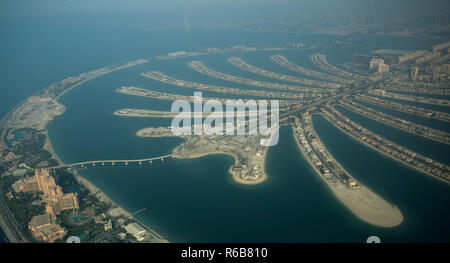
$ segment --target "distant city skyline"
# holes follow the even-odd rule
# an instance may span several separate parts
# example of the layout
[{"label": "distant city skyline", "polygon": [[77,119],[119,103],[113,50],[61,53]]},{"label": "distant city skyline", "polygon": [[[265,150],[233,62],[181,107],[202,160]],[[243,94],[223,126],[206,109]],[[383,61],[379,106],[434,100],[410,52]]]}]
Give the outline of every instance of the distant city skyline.
[{"label": "distant city skyline", "polygon": [[[80,0],[66,1],[44,0],[38,3],[34,1],[9,1],[0,3],[0,20],[25,22],[40,19],[51,22],[58,20],[69,22],[103,24],[114,25],[118,24],[130,26],[144,26],[156,28],[178,27],[184,29],[179,21],[184,18],[189,17],[189,27],[193,24],[225,26],[261,23],[274,23],[290,21],[316,22],[337,21],[345,23],[380,23],[399,20],[409,20],[417,17],[450,13],[450,2],[445,0],[433,0],[429,1],[417,0],[398,0],[394,1],[386,0],[304,0],[299,1],[277,0],[246,0],[242,1],[234,0],[225,1],[215,0],[197,0],[183,1],[179,0],[165,1],[158,0],[154,1],[132,0],[128,1],[110,0],[96,0],[92,1]],[[75,20],[83,17],[83,21]],[[98,8],[91,8],[95,4]]]}]

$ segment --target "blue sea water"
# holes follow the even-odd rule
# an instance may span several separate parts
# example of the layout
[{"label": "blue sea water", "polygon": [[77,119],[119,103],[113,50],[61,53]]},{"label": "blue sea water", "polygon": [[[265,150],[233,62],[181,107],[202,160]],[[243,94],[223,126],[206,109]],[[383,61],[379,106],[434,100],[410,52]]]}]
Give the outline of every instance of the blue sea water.
[{"label": "blue sea water", "polygon": [[0,243],[7,243],[7,239],[5,235],[0,228]]},{"label": "blue sea water", "polygon": [[[400,208],[405,218],[404,223],[396,228],[384,229],[362,222],[337,200],[304,159],[296,147],[290,128],[281,128],[280,143],[269,151],[266,166],[270,180],[258,186],[242,186],[233,182],[228,170],[233,161],[230,156],[215,155],[189,160],[168,160],[143,166],[90,168],[79,172],[99,187],[115,201],[131,212],[147,208],[136,217],[171,241],[188,242],[216,241],[221,242],[363,242],[367,236],[378,235],[385,241],[450,241],[448,205],[450,199],[448,186],[380,155],[346,136],[323,119],[315,117],[314,123],[320,137],[333,155],[360,181]],[[339,64],[349,60],[356,47],[335,45],[335,36],[295,34],[209,31],[194,31],[189,34],[175,31],[147,32],[136,31],[118,32],[103,30],[100,35],[94,31],[75,30],[75,36],[56,37],[40,28],[28,36],[15,36],[19,46],[1,43],[2,52],[10,54],[9,63],[1,62],[1,70],[10,74],[2,80],[5,87],[16,87],[5,90],[0,111],[3,115],[19,101],[51,83],[73,75],[107,65],[143,57],[149,57],[179,50],[196,50],[209,47],[227,48],[239,44],[251,45],[279,44],[289,42],[304,42],[319,46],[314,50],[291,52],[264,52],[229,54],[162,61],[152,60],[147,64],[106,75],[90,81],[64,95],[60,100],[67,108],[66,114],[58,117],[48,125],[48,131],[56,152],[66,162],[105,159],[134,159],[167,154],[182,141],[177,138],[140,138],[135,135],[136,130],[151,126],[167,126],[170,120],[138,118],[121,118],[112,114],[115,110],[129,107],[164,110],[170,110],[170,102],[137,97],[116,93],[115,89],[124,85],[137,86],[161,91],[192,95],[194,91],[160,83],[143,77],[139,73],[149,70],[157,70],[172,76],[188,80],[232,87],[243,86],[203,76],[190,69],[186,63],[196,58],[219,71],[259,80],[276,81],[238,70],[225,60],[231,56],[239,56],[249,63],[280,73],[295,75],[270,61],[270,55],[281,53],[296,63],[318,70],[308,59],[309,54],[319,52],[327,53],[330,63]],[[359,41],[357,52],[366,53],[378,48],[403,49],[427,49],[433,40],[412,41],[392,37],[367,39],[360,36],[353,37]],[[206,91],[204,96],[221,96]],[[434,153],[433,149],[424,149],[428,153]],[[416,142],[404,140],[408,145]]]},{"label": "blue sea water", "polygon": [[337,110],[344,114],[350,119],[358,123],[383,137],[409,149],[437,160],[438,161],[448,165],[450,164],[450,146],[439,142],[400,130],[386,125],[361,115],[339,106],[335,106]]}]

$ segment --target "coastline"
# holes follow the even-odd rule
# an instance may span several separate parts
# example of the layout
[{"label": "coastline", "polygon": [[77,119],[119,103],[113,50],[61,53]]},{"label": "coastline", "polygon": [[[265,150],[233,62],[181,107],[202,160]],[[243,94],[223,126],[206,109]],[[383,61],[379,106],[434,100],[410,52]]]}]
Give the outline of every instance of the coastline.
[{"label": "coastline", "polygon": [[170,242],[161,235],[154,230],[150,228],[135,218],[126,210],[115,202],[99,188],[96,186],[90,181],[84,177],[78,174],[79,173],[75,170],[74,174],[75,178],[78,182],[84,186],[102,202],[104,202],[114,207],[119,210],[122,215],[129,219],[137,222],[141,225],[147,230],[156,236],[164,242],[165,241],[166,243]]},{"label": "coastline", "polygon": [[[379,227],[383,227],[387,228],[391,227],[395,227],[399,225],[403,222],[403,215],[398,207],[388,202],[365,186],[359,183],[360,187],[357,191],[369,200],[375,202],[372,208],[375,210],[380,209],[382,215],[374,215],[372,209],[368,208],[368,206],[362,206],[358,202],[360,201],[355,202],[355,197],[344,192],[349,190],[344,188],[346,186],[338,185],[333,185],[325,178],[323,178],[321,173],[306,155],[304,152],[302,147],[295,134],[294,126],[292,126],[293,135],[297,145],[298,150],[316,173],[332,192],[335,197],[348,209],[357,217],[361,220],[365,222]],[[341,166],[344,171],[349,174],[345,169]],[[358,199],[362,198],[356,196]],[[389,208],[391,210],[385,210]]]},{"label": "coastline", "polygon": [[[89,189],[94,194],[99,196],[101,201],[104,201],[114,206],[118,207],[121,212],[128,218],[130,218],[134,220],[146,228],[153,233],[160,237],[157,233],[153,231],[145,225],[141,223],[137,220],[133,218],[131,214],[113,201],[102,191],[91,182],[84,177],[80,175],[78,175],[75,169],[76,178],[79,182]],[[232,176],[234,182],[241,184],[255,185],[263,182],[267,180],[266,167],[266,160],[268,148],[265,148],[263,152],[263,160],[262,175],[261,179],[256,180],[252,181],[248,180],[244,180],[239,177],[239,174],[231,172],[232,168],[230,166],[229,172]],[[232,153],[218,152],[207,152],[207,153],[184,157],[175,157],[177,158],[184,159],[197,158],[208,155],[213,154],[223,154],[233,156],[236,164],[236,157]],[[45,128],[46,134],[47,132],[46,145],[47,149],[51,152],[53,158],[54,156],[59,163],[64,163],[54,151],[52,143],[49,138],[47,130]],[[333,192],[337,198],[338,196],[333,189]],[[343,204],[345,202],[338,198]]]},{"label": "coastline", "polygon": [[266,147],[263,154],[263,160],[262,171],[262,177],[256,180],[248,181],[250,180],[245,180],[239,177],[237,173],[231,173],[235,182],[246,185],[255,185],[260,184],[264,182],[268,179],[268,175],[267,175],[265,167],[266,163],[266,156],[268,151],[268,147]]},{"label": "coastline", "polygon": [[[262,169],[263,173],[262,172],[262,177],[257,179],[258,180],[245,180],[239,177],[237,173],[232,171],[232,167],[230,167],[228,171],[232,176],[233,181],[236,183],[246,185],[255,185],[260,184],[264,182],[268,179],[268,176],[265,170],[266,155],[268,150],[266,149],[264,152],[263,156],[264,164]],[[216,151],[197,154],[190,154],[189,157],[180,156],[175,153],[175,151],[176,147],[172,153],[174,158],[181,159],[193,159],[215,154],[226,155],[230,156],[234,158],[235,163],[237,163],[237,158],[233,155],[228,153]]]},{"label": "coastline", "polygon": [[[46,138],[44,144],[43,149],[48,151],[51,155],[51,158],[56,160],[59,164],[64,165],[65,163],[56,153],[48,133],[47,125],[57,116],[63,115],[66,110],[66,106],[57,100],[69,91],[92,79],[109,73],[115,71],[141,64],[143,62],[135,64],[126,64],[107,72],[103,72],[102,74],[90,77],[80,82],[73,85],[51,100],[59,106],[55,109],[48,112],[44,112],[44,116],[38,124],[37,128],[42,130]],[[84,177],[78,175],[76,169],[73,174],[76,180],[90,191],[99,197],[99,200],[107,203],[112,206],[117,207],[121,212],[124,215],[128,218],[138,223],[163,242],[170,242],[155,231],[132,216],[131,214],[109,198],[106,194]],[[29,98],[38,95],[42,90],[33,93],[30,97],[28,97],[15,106],[4,116],[0,119],[0,126],[2,130],[2,135],[0,139],[0,145],[3,144],[4,133],[6,132],[10,117],[24,105],[30,101]],[[15,241],[20,242],[20,240],[12,236],[13,233],[5,219],[0,210],[0,225],[4,231],[5,236],[9,239],[10,242]],[[148,62],[146,59],[144,63]],[[46,90],[47,88],[42,89]]]},{"label": "coastline", "polygon": [[337,128],[352,139],[361,144],[368,147],[373,150],[380,154],[384,155],[383,156],[400,163],[401,164],[405,166],[421,173],[429,176],[434,179],[438,180],[441,182],[445,182],[446,184],[450,184],[449,182],[433,174],[418,168],[399,159],[397,159],[390,155],[378,149],[367,143],[361,141],[357,138],[346,131],[344,130],[340,127],[334,124],[334,122],[329,119],[325,115],[321,114],[320,115],[322,116],[335,127]]},{"label": "coastline", "polygon": [[[157,232],[141,222],[132,216],[130,212],[126,210],[115,202],[99,188],[87,179],[79,174],[76,169],[73,174],[77,182],[78,182],[88,189],[90,193],[95,195],[101,202],[105,202],[111,206],[116,208],[126,217],[131,220],[135,221],[145,228],[145,229],[153,234],[160,239],[165,243],[169,243],[170,242]],[[55,152],[52,144],[50,139],[48,135],[47,124],[45,129],[46,135],[46,143],[44,147],[47,150],[51,153],[52,157],[56,159],[60,164],[65,164]],[[64,104],[59,103],[62,105]]]},{"label": "coastline", "polygon": [[66,165],[56,153],[54,150],[53,145],[49,137],[48,133],[47,124],[54,120],[55,117],[63,115],[66,111],[66,109],[65,105],[61,103],[56,99],[55,98],[56,103],[61,106],[63,110],[58,115],[54,115],[52,119],[51,119],[44,125],[44,129],[46,137],[45,143],[43,148],[49,152],[52,156],[52,158],[56,159],[59,165]]},{"label": "coastline", "polygon": [[[360,112],[358,112],[343,104],[338,104],[338,106],[340,106],[354,113],[362,116],[369,119],[380,123],[387,126],[418,136],[422,137],[426,139],[432,140],[436,142],[448,145],[450,145],[450,142],[443,141],[436,138],[431,137],[427,136],[424,135],[399,126],[395,126],[391,124],[389,124],[383,121],[381,121],[375,118],[369,114],[363,114]],[[420,124],[415,124],[418,125]]]},{"label": "coastline", "polygon": [[[246,180],[241,178],[237,172],[232,171],[233,166],[229,168],[228,171],[232,176],[233,181],[236,183],[246,185],[256,185],[265,182],[268,178],[265,168],[267,151],[268,151],[268,147],[265,147],[262,157],[263,163],[261,164],[262,170],[262,177],[255,180]],[[177,145],[172,151],[172,158],[183,159],[193,159],[203,157],[209,155],[219,154],[220,155],[226,155],[230,156],[234,158],[234,164],[238,163],[238,160],[236,156],[228,152],[220,151],[213,151],[197,153],[190,152],[188,156],[177,153],[177,148],[182,145]],[[145,137],[159,138],[168,137],[174,137],[183,138],[183,136],[178,136],[171,134],[154,135],[150,136],[142,135],[145,130],[149,128],[145,128],[136,132],[136,136],[144,138]]]},{"label": "coastline", "polygon": [[[144,224],[135,218],[126,210],[115,202],[100,189],[92,183],[87,179],[78,174],[77,170],[73,171],[73,175],[78,182],[88,189],[91,193],[98,197],[101,202],[105,202],[111,206],[116,208],[126,217],[131,220],[135,221],[157,237],[163,242],[168,243],[169,241],[148,226]],[[44,147],[52,156],[52,158],[56,159],[58,163],[64,165],[65,163],[61,159],[56,153],[54,149],[53,145],[48,134],[47,124],[55,118],[51,118],[44,126],[46,138],[45,142]],[[54,101],[63,107],[63,111],[53,117],[59,116],[65,114],[66,108],[64,104],[58,101],[59,98],[71,90],[94,78],[99,76],[93,76],[82,81],[72,86],[57,96]],[[134,66],[136,65],[126,65],[100,75],[101,76],[109,73],[115,71]],[[144,63],[148,63],[148,60],[145,60]],[[9,116],[9,113],[5,118]],[[20,106],[16,107],[19,108]]]}]

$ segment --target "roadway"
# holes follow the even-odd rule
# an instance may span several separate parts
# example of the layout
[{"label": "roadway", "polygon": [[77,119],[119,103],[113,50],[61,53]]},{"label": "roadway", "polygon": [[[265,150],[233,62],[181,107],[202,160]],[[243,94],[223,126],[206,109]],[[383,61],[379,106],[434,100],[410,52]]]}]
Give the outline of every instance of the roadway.
[{"label": "roadway", "polygon": [[146,162],[147,162],[151,163],[152,161],[159,160],[164,161],[164,159],[169,158],[173,158],[173,157],[172,153],[167,155],[161,156],[142,159],[122,160],[102,160],[88,161],[69,164],[62,164],[58,166],[50,167],[44,169],[55,169],[69,167],[74,167],[78,166],[82,167],[90,165],[95,166],[99,163],[102,167],[106,164],[110,164],[113,166],[117,164],[123,164],[127,165],[133,163],[141,165]]}]

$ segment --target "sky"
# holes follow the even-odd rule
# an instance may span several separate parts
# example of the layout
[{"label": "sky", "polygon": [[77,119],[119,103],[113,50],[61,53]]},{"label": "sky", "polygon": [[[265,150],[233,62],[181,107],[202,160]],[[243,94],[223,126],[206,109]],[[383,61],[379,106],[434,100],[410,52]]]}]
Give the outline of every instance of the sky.
[{"label": "sky", "polygon": [[188,17],[191,23],[201,25],[217,24],[218,25],[256,23],[261,22],[272,23],[295,20],[312,21],[333,20],[337,18],[357,19],[369,16],[376,17],[381,20],[393,18],[408,18],[416,16],[444,13],[450,13],[450,1],[446,0],[38,0],[0,0],[0,21],[31,21],[35,20],[52,22],[70,20],[82,22],[110,25],[146,26],[156,28],[162,28],[182,24],[184,16]]},{"label": "sky", "polygon": [[[0,0],[0,116],[32,93],[56,81],[66,77],[125,59],[136,58],[137,54],[151,54],[149,45],[161,42],[160,35],[170,31],[182,32],[184,28],[184,17],[188,18],[192,30],[206,28],[225,28],[250,25],[254,28],[260,24],[269,26],[293,22],[302,25],[310,22],[336,24],[336,20],[358,23],[368,17],[374,17],[381,21],[398,18],[408,18],[423,15],[450,13],[450,0],[257,0]],[[135,38],[137,36],[146,38],[147,43]],[[180,43],[167,36],[168,42]]]}]

